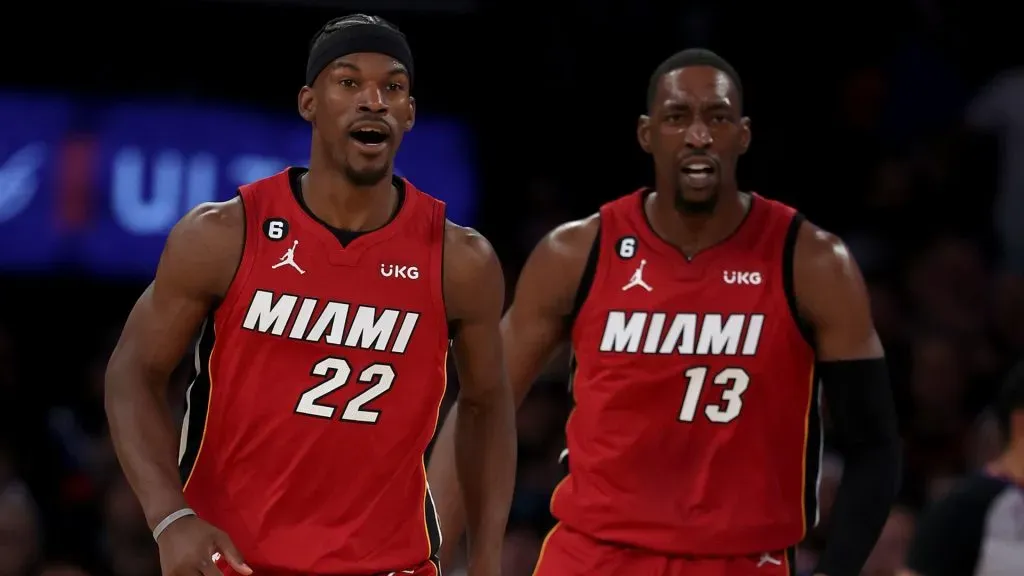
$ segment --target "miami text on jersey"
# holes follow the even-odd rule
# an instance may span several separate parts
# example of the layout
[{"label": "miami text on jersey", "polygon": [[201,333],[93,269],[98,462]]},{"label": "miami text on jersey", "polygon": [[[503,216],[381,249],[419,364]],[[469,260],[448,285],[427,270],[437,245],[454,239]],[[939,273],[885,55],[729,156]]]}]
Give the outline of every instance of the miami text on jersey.
[{"label": "miami text on jersey", "polygon": [[608,312],[599,348],[603,352],[655,354],[754,356],[757,351],[765,318],[765,314],[717,314],[677,313],[673,315],[661,312],[628,312],[615,310]]},{"label": "miami text on jersey", "polygon": [[320,307],[318,299],[287,294],[275,295],[272,291],[256,290],[251,301],[242,324],[242,329],[311,342],[321,342],[333,345],[370,350],[387,351],[398,354],[404,354],[421,314],[416,312],[331,301]]}]

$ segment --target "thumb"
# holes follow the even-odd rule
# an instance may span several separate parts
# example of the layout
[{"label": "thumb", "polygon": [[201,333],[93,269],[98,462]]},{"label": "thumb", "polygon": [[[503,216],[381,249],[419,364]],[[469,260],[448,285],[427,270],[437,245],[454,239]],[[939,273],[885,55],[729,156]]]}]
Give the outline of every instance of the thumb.
[{"label": "thumb", "polygon": [[216,539],[216,545],[218,549],[222,554],[223,558],[236,573],[248,576],[253,573],[252,569],[245,563],[242,556],[228,536],[221,532]]}]

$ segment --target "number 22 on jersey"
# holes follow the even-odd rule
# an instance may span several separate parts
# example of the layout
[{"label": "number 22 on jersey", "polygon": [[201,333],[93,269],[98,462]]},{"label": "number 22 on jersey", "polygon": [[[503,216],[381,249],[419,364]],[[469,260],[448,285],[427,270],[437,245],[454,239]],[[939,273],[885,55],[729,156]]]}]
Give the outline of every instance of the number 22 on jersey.
[{"label": "number 22 on jersey", "polygon": [[[722,402],[717,404],[711,403],[705,405],[703,411],[706,418],[710,421],[717,424],[727,424],[739,416],[743,407],[743,395],[750,383],[750,376],[743,368],[731,367],[722,370],[713,376],[711,383],[723,387],[721,396]],[[683,400],[678,418],[679,422],[693,422],[697,414],[702,392],[708,379],[709,369],[705,366],[694,366],[683,372],[687,382]]]},{"label": "number 22 on jersey", "polygon": [[[311,375],[328,378],[302,393],[295,409],[296,413],[332,420],[337,409],[335,406],[317,403],[317,401],[349,383],[353,370],[348,361],[337,357],[328,357],[315,364],[311,371]],[[357,378],[360,383],[373,385],[368,389],[362,392],[347,402],[340,417],[340,421],[369,424],[375,424],[380,416],[380,411],[364,408],[367,404],[389,391],[394,381],[396,375],[392,366],[382,363],[375,363],[362,370]]]}]

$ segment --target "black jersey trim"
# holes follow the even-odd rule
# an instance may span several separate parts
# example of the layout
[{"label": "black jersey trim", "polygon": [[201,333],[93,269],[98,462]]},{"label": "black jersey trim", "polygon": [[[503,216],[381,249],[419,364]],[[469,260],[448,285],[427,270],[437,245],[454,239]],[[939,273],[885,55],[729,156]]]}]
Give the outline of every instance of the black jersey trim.
[{"label": "black jersey trim", "polygon": [[395,209],[385,223],[377,228],[366,230],[352,230],[337,228],[329,224],[316,215],[308,206],[301,191],[301,177],[307,173],[308,169],[293,167],[288,172],[290,189],[301,210],[303,211],[319,224],[324,227],[336,237],[343,248],[347,246],[359,237],[378,231],[391,224],[398,217],[406,201],[407,191],[405,182],[398,176],[392,176],[392,183],[398,194],[398,201]]},{"label": "black jersey trim", "polygon": [[447,340],[451,346],[459,325],[448,317],[448,306],[446,301],[445,288],[445,267],[446,249],[447,217],[447,206],[445,205],[442,210],[442,226],[440,242],[441,242],[440,253],[440,293],[442,312],[444,316],[447,333]]},{"label": "black jersey trim", "polygon": [[[227,299],[235,285],[241,282],[244,277],[242,269],[246,262],[246,253],[247,243],[249,239],[249,227],[248,214],[244,195],[239,187],[235,193],[242,210],[242,235],[241,250],[239,254],[238,262],[223,295],[221,295],[221,302]],[[251,265],[244,273],[247,277]]]},{"label": "black jersey trim", "polygon": [[596,276],[600,255],[601,236],[602,232],[599,220],[597,231],[592,245],[574,297],[573,306],[567,318],[567,324],[570,331],[588,298]]},{"label": "black jersey trim", "polygon": [[429,559],[437,559],[442,541],[441,530],[431,492],[428,484],[425,489],[424,512],[424,523],[429,545]]},{"label": "black jersey trim", "polygon": [[807,219],[800,213],[795,213],[791,220],[784,240],[782,260],[783,286],[785,295],[791,315],[805,341],[814,349],[814,334],[811,325],[801,317],[798,306],[795,288],[794,263],[796,244],[800,228]]},{"label": "black jersey trim", "polygon": [[191,382],[185,392],[185,413],[182,427],[188,426],[181,439],[184,445],[180,447],[179,474],[183,487],[187,487],[199,458],[206,438],[212,392],[212,379],[210,373],[210,364],[215,344],[214,314],[211,312],[204,323],[195,346]]},{"label": "black jersey trim", "polygon": [[805,426],[804,467],[803,488],[804,536],[814,528],[820,519],[819,500],[821,469],[824,446],[821,407],[821,390],[820,379],[815,367],[811,367],[808,406]]}]

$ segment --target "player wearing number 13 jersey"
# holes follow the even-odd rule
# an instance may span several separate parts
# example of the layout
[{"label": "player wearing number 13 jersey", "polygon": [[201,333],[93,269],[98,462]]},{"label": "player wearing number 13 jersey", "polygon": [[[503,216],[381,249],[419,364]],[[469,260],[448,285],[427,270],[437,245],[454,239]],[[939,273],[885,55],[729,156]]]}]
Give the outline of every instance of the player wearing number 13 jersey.
[{"label": "player wearing number 13 jersey", "polygon": [[[896,490],[897,453],[893,411],[880,344],[873,328],[863,281],[841,241],[810,224],[788,206],[737,189],[734,166],[751,141],[750,122],[741,113],[742,90],[734,69],[713,53],[693,49],[670,58],[652,75],[648,113],[639,120],[639,144],[654,157],[656,185],[606,204],[594,216],[556,228],[533,252],[520,277],[513,303],[502,324],[511,383],[521,399],[561,339],[571,340],[573,410],[566,425],[568,474],[553,492],[551,510],[558,522],[544,544],[535,572],[536,576],[780,576],[794,574],[793,549],[817,522],[817,482],[822,433],[818,386],[822,384],[835,437],[848,456],[845,478],[836,500],[829,545],[816,572],[830,576],[857,575],[884,522]],[[454,483],[434,483],[445,529],[457,529]],[[446,438],[443,431],[431,466],[441,470]]]},{"label": "player wearing number 13 jersey", "polygon": [[[422,459],[434,432],[446,384],[446,360],[451,340],[462,389],[460,403],[469,415],[460,427],[467,508],[475,518],[471,576],[498,576],[503,534],[514,480],[515,440],[513,397],[504,377],[499,328],[505,285],[492,248],[479,234],[446,221],[444,205],[393,174],[393,158],[404,133],[413,127],[412,60],[403,35],[381,19],[360,15],[332,21],[316,36],[299,100],[300,114],[314,126],[309,170],[294,168],[242,187],[235,200],[196,207],[171,231],[155,280],[134,308],[108,369],[107,407],[117,453],[142,504],[159,546],[164,576],[216,576],[219,570],[262,575],[439,576],[435,556],[442,541]],[[196,330],[194,372],[178,451],[162,400],[168,376]]]}]

